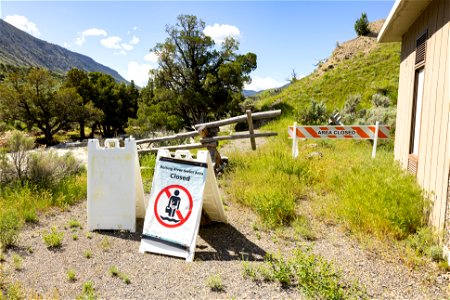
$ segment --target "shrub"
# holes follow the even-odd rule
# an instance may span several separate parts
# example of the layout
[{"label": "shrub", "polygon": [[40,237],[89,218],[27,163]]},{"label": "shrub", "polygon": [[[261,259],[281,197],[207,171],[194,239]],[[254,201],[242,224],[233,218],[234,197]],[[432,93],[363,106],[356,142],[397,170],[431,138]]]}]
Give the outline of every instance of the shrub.
[{"label": "shrub", "polygon": [[365,36],[369,34],[370,32],[369,28],[369,24],[368,19],[366,13],[362,13],[361,17],[356,20],[354,27],[356,32],[358,36]]},{"label": "shrub", "polygon": [[63,156],[60,156],[54,151],[45,152],[40,151],[35,153],[30,156],[29,169],[29,180],[33,183],[43,188],[53,188],[63,180],[72,175],[79,173],[82,168],[80,163],[69,153]]},{"label": "shrub", "polygon": [[302,112],[300,118],[301,123],[307,125],[322,125],[327,123],[328,119],[327,111],[325,103],[323,101],[319,102],[314,101],[316,100],[311,100],[310,105],[307,109]]},{"label": "shrub", "polygon": [[22,132],[18,131],[14,131],[11,136],[6,142],[6,149],[9,153],[9,157],[5,155],[0,156],[0,179],[2,179],[2,182],[12,182],[18,180],[23,182],[27,179],[29,155],[28,151],[34,148],[34,144],[32,139]]}]

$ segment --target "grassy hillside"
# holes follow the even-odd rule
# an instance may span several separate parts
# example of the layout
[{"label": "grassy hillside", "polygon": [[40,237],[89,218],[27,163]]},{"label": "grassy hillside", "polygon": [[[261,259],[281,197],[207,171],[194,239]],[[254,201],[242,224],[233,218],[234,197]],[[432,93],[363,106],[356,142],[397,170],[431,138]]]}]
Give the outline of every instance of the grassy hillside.
[{"label": "grassy hillside", "polygon": [[370,100],[373,94],[380,93],[387,95],[395,106],[397,97],[398,81],[400,57],[400,46],[397,42],[388,44],[379,44],[375,46],[374,50],[368,53],[359,52],[349,59],[345,59],[330,67],[323,73],[316,72],[295,82],[289,86],[280,91],[274,90],[269,90],[259,94],[256,98],[256,107],[260,109],[265,109],[271,107],[280,107],[284,109],[284,113],[288,114],[291,112],[295,114],[308,106],[311,100],[322,101],[327,105],[328,110],[341,109],[347,97],[351,95],[359,94],[362,96],[361,103],[362,107],[367,108],[371,105]]}]

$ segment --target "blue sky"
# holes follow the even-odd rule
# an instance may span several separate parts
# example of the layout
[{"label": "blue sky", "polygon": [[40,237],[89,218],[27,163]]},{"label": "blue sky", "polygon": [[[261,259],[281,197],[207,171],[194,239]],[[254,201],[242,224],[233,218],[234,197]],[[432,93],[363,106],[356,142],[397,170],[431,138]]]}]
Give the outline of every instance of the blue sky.
[{"label": "blue sky", "polygon": [[218,42],[226,35],[232,35],[240,41],[240,53],[255,52],[258,58],[258,68],[251,74],[253,81],[246,89],[260,90],[284,85],[291,76],[293,70],[300,76],[307,75],[315,69],[314,64],[330,55],[338,42],[342,42],[355,38],[354,22],[365,11],[370,21],[386,18],[394,2],[393,0],[377,1],[200,1],[10,1],[0,0],[0,18],[39,38],[91,57],[98,62],[116,70],[128,80],[133,79],[139,85],[144,85],[148,78],[148,69],[157,67],[156,58],[150,51],[158,42],[163,42],[167,36],[165,29],[166,24],[174,25],[179,14],[194,14],[206,23],[206,33],[211,36]]}]

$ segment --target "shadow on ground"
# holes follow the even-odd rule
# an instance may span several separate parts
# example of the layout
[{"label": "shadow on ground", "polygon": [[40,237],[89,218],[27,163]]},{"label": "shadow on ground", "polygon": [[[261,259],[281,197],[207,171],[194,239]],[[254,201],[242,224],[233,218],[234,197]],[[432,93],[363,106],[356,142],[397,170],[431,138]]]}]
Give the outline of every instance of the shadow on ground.
[{"label": "shadow on ground", "polygon": [[[231,261],[235,260],[256,261],[263,261],[266,251],[251,241],[234,227],[228,224],[212,222],[207,225],[200,227],[199,235],[207,244],[200,243],[198,238],[195,256],[195,260],[210,261]],[[141,235],[143,228],[143,219],[137,219],[136,233],[131,233],[127,231],[118,231],[102,230],[96,231],[102,235],[109,236],[137,242],[141,240]]]},{"label": "shadow on ground", "polygon": [[[199,236],[211,247],[204,248],[197,246],[195,258],[205,261],[209,261],[213,260],[222,261],[243,260],[248,261],[263,261],[266,251],[251,241],[234,227],[230,224],[218,223],[213,222],[208,225],[200,228]],[[210,248],[214,248],[212,252]]]}]

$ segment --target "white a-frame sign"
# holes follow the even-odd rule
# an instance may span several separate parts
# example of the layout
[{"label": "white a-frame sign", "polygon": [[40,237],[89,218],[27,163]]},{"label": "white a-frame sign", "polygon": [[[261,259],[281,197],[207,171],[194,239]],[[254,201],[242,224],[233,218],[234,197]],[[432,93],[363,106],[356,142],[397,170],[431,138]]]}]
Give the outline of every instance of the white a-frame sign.
[{"label": "white a-frame sign", "polygon": [[192,261],[195,254],[196,241],[200,224],[202,209],[203,208],[212,221],[226,222],[225,212],[220,198],[216,179],[208,151],[198,151],[197,159],[193,160],[189,151],[177,151],[173,158],[167,150],[159,150],[157,158],[151,192],[146,212],[140,249],[140,253],[149,252],[184,258],[188,261]]},{"label": "white a-frame sign", "polygon": [[88,230],[128,230],[132,232],[136,232],[136,218],[143,218],[145,214],[144,199],[144,193],[135,139],[129,138],[124,141],[124,147],[120,147],[118,139],[109,139],[105,140],[105,144],[102,148],[97,139],[90,139],[88,143],[88,166],[87,175],[88,179],[87,192],[87,216]]}]

